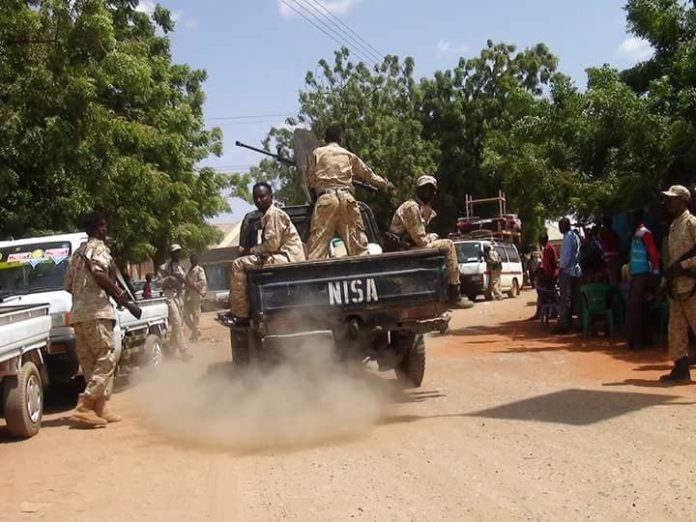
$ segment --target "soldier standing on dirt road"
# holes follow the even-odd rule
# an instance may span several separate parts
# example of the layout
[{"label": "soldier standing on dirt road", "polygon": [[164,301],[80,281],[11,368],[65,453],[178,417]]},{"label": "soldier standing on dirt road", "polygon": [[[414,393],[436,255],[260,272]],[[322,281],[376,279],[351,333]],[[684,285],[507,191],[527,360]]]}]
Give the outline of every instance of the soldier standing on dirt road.
[{"label": "soldier standing on dirt road", "polygon": [[200,334],[198,326],[200,322],[202,299],[205,295],[207,291],[207,279],[204,269],[198,264],[198,255],[192,254],[190,257],[190,268],[186,275],[186,290],[184,304],[184,320],[186,324],[191,330],[191,336],[189,340],[196,342]]},{"label": "soldier standing on dirt road", "polygon": [[449,239],[440,239],[436,233],[427,233],[426,228],[436,215],[430,204],[437,191],[437,181],[433,176],[420,176],[416,183],[416,198],[408,200],[400,205],[393,216],[389,232],[397,237],[404,243],[410,244],[415,249],[421,248],[438,249],[446,251],[446,263],[448,275],[449,289],[448,301],[451,306],[464,308],[469,307],[468,303],[463,303],[459,293],[460,284],[457,257],[454,243]]},{"label": "soldier standing on dirt road", "polygon": [[689,212],[688,207],[691,195],[686,187],[676,185],[663,192],[665,209],[672,222],[669,229],[668,242],[668,252],[665,275],[669,299],[668,347],[670,359],[675,363],[670,373],[660,377],[660,381],[666,384],[687,384],[691,382],[688,353],[689,328],[696,330],[696,281],[693,277],[685,275],[685,271],[696,271],[696,256],[687,254],[696,246],[696,218]]},{"label": "soldier standing on dirt road", "polygon": [[274,205],[272,187],[266,182],[257,182],[253,188],[253,199],[256,206],[263,214],[261,219],[262,237],[262,243],[249,250],[247,254],[234,260],[232,267],[230,290],[230,300],[231,310],[238,325],[247,324],[249,319],[249,302],[247,292],[247,269],[252,267],[293,262],[305,261],[304,249],[299,235],[289,216],[282,210]]},{"label": "soldier standing on dirt road", "polygon": [[110,413],[106,406],[107,390],[113,380],[116,365],[115,348],[113,334],[115,319],[115,311],[109,299],[108,291],[115,296],[118,304],[123,305],[127,300],[127,293],[116,286],[108,275],[112,262],[109,249],[104,242],[107,234],[107,221],[101,213],[93,212],[84,219],[84,230],[89,236],[88,241],[80,246],[71,257],[64,284],[65,289],[72,294],[71,323],[74,329],[77,356],[86,382],[85,392],[80,394],[76,408],[71,418],[89,426],[104,426],[109,422],[118,422],[121,418]]},{"label": "soldier standing on dirt road", "polygon": [[380,189],[390,188],[394,186],[383,178],[377,175],[358,157],[341,146],[342,138],[342,130],[336,126],[331,126],[326,130],[325,137],[327,145],[315,149],[310,155],[308,163],[308,183],[310,190],[314,191],[317,197],[311,221],[308,245],[308,259],[324,259],[329,257],[329,248],[331,240],[338,234],[344,242],[348,255],[353,256],[367,254],[368,243],[359,206],[352,193],[353,189],[352,181],[354,177]]},{"label": "soldier standing on dirt road", "polygon": [[168,316],[171,329],[171,345],[174,350],[180,352],[182,360],[188,360],[191,358],[184,340],[183,325],[183,296],[185,281],[185,273],[180,263],[180,259],[182,248],[179,244],[173,244],[170,249],[170,260],[159,268],[159,285],[163,290],[168,307]]},{"label": "soldier standing on dirt road", "polygon": [[502,264],[500,256],[496,249],[489,244],[484,245],[484,256],[487,266],[487,270],[490,274],[487,292],[491,299],[498,300],[502,300],[503,296],[501,290],[501,278]]}]

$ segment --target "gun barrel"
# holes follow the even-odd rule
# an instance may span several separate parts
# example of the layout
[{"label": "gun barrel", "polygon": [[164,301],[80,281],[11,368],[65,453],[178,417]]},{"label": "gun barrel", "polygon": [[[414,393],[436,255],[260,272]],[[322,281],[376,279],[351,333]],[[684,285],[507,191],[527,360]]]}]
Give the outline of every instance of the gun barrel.
[{"label": "gun barrel", "polygon": [[142,310],[136,303],[132,301],[128,301],[124,306],[136,319],[140,319],[142,316]]},{"label": "gun barrel", "polygon": [[235,145],[239,147],[248,149],[253,151],[273,158],[280,162],[285,164],[294,166],[295,162],[289,159],[262,149],[245,144],[239,141],[235,141]]},{"label": "gun barrel", "polygon": [[362,188],[372,192],[378,192],[378,189],[375,187],[366,183],[359,181],[358,181],[354,179],[352,182],[354,186]]}]

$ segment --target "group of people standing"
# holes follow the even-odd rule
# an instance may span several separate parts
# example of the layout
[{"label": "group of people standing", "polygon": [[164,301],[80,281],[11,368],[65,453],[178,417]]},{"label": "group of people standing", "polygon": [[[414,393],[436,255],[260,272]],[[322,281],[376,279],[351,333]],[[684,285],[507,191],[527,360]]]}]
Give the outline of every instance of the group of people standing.
[{"label": "group of people standing", "polygon": [[[353,194],[353,179],[360,180],[379,190],[395,191],[394,185],[375,173],[357,156],[342,146],[342,128],[330,125],[325,134],[326,145],[316,148],[308,159],[308,186],[315,199],[306,250],[296,228],[287,214],[273,204],[273,189],[267,182],[257,182],[252,190],[255,207],[262,213],[260,240],[256,246],[242,251],[242,255],[232,263],[230,294],[229,298],[234,322],[238,325],[249,324],[249,304],[247,292],[247,270],[252,267],[330,258],[330,242],[337,236],[342,240],[349,256],[368,255],[368,240],[359,205]],[[449,284],[449,304],[454,307],[462,306],[459,295],[459,275],[455,248],[452,241],[427,232],[427,228],[436,215],[431,205],[437,190],[437,180],[427,175],[417,178],[415,197],[401,204],[393,215],[390,232],[409,248],[431,248],[445,250]]]},{"label": "group of people standing", "polygon": [[170,259],[160,267],[158,274],[158,282],[163,291],[168,307],[168,315],[171,332],[170,346],[176,352],[181,354],[182,359],[187,360],[191,357],[184,339],[184,325],[188,326],[191,331],[190,341],[198,341],[200,334],[199,327],[202,305],[202,300],[207,291],[207,279],[204,269],[200,266],[197,254],[191,254],[189,258],[190,267],[187,272],[181,264],[182,247],[178,244],[173,244],[170,249]]},{"label": "group of people standing", "polygon": [[696,332],[696,219],[689,210],[692,196],[687,187],[676,185],[661,193],[664,214],[670,224],[662,248],[659,248],[655,236],[645,222],[642,210],[632,210],[627,213],[631,233],[627,257],[622,255],[620,238],[613,229],[611,218],[604,218],[601,229],[587,229],[583,239],[567,218],[560,219],[559,226],[563,239],[558,258],[545,233],[540,236],[540,243],[543,249],[541,266],[537,271],[536,283],[540,290],[540,300],[544,291],[553,288],[557,280],[559,289],[558,324],[553,333],[562,334],[571,332],[573,309],[578,309],[580,282],[606,281],[619,292],[621,282],[627,282],[625,333],[630,350],[639,351],[650,345],[652,340],[652,325],[657,322],[650,319],[650,304],[665,299],[669,308],[668,337],[669,356],[674,363],[672,370],[660,379],[666,383],[690,383],[688,343],[690,331]]}]

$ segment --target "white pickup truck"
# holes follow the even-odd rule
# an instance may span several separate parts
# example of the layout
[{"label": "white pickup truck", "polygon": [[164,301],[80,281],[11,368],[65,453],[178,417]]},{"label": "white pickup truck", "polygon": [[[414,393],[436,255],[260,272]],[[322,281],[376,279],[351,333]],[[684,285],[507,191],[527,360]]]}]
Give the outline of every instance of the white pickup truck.
[{"label": "white pickup truck", "polygon": [[42,353],[48,345],[51,323],[48,304],[37,304],[33,305],[0,306],[0,389],[2,393],[1,409],[6,421],[8,430],[14,437],[31,437],[39,431],[43,415],[44,361]]},{"label": "white pickup truck", "polygon": [[[63,289],[64,278],[71,254],[88,238],[84,232],[0,242],[0,303],[16,305],[48,303],[51,322],[50,341],[44,352],[47,384],[65,383],[79,375],[79,365],[75,351],[74,331],[70,325],[71,295]],[[116,309],[117,320],[114,331],[114,337],[120,370],[128,370],[131,366],[157,365],[162,361],[169,337],[168,310],[163,298],[137,301],[143,312],[139,320],[132,317],[128,311]]]}]

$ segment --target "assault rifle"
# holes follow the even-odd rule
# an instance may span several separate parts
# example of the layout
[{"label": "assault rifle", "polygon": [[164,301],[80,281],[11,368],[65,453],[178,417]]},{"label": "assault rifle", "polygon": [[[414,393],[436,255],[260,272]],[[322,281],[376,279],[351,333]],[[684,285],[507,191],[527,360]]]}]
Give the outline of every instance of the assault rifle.
[{"label": "assault rifle", "polygon": [[101,284],[99,280],[93,271],[89,260],[83,253],[79,253],[79,255],[85,263],[88,270],[100,288],[101,287],[118,305],[127,309],[136,319],[140,319],[142,315],[142,309],[135,303],[135,299],[118,267],[112,262],[110,270],[119,286],[127,293],[128,299],[123,303],[119,303],[119,296],[115,295],[111,287],[107,287]]},{"label": "assault rifle", "polygon": [[[674,294],[673,283],[676,278],[681,276],[696,279],[696,271],[692,270],[685,270],[678,274],[677,275],[672,267],[676,264],[696,256],[696,245],[689,250],[683,254],[669,267],[664,271],[663,275],[666,281],[667,287],[667,291],[672,298],[676,299],[676,295]],[[692,296],[696,291],[696,283],[691,293]]]},{"label": "assault rifle", "polygon": [[[268,151],[245,144],[239,141],[235,141],[235,145],[239,147],[248,149],[275,159],[281,163],[290,166],[299,167],[296,159],[290,159],[278,154],[274,154]],[[357,180],[353,180],[352,183],[354,186],[366,189],[372,192],[377,192],[378,189],[366,183]]]}]

